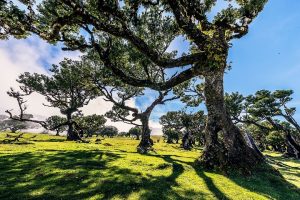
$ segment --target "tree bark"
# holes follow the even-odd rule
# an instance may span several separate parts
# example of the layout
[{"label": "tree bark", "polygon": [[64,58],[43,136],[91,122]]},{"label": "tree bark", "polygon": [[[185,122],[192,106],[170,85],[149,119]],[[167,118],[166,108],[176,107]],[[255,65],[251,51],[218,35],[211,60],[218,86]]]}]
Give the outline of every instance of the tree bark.
[{"label": "tree bark", "polygon": [[71,114],[67,114],[68,127],[67,136],[67,140],[70,141],[74,141],[81,140],[81,138],[79,136],[74,130],[72,119]]},{"label": "tree bark", "polygon": [[280,124],[275,121],[270,117],[267,117],[268,122],[270,122],[275,129],[279,131],[283,131],[285,135],[286,150],[285,154],[284,155],[288,157],[292,157],[299,158],[300,156],[300,146],[293,137],[289,129],[285,128]]},{"label": "tree bark", "polygon": [[141,116],[142,128],[142,133],[141,137],[142,137],[140,142],[137,148],[137,150],[138,152],[143,154],[148,152],[152,150],[153,150],[153,142],[151,138],[150,137],[151,131],[149,127],[149,119],[150,113],[146,113]]},{"label": "tree bark", "polygon": [[286,153],[284,155],[289,157],[300,158],[300,147],[296,142],[292,135],[291,136],[290,132],[286,132],[285,135],[285,141],[287,146]]},{"label": "tree bark", "polygon": [[205,74],[205,85],[204,92],[208,116],[205,131],[205,146],[202,154],[199,160],[201,164],[208,168],[231,169],[233,168],[249,171],[254,167],[264,161],[264,158],[260,151],[257,150],[248,146],[240,130],[233,123],[226,109],[224,102],[223,80],[224,70],[219,70]]},{"label": "tree bark", "polygon": [[182,147],[186,150],[191,150],[193,148],[193,144],[194,138],[192,134],[189,130],[186,130],[186,131],[182,139]]}]

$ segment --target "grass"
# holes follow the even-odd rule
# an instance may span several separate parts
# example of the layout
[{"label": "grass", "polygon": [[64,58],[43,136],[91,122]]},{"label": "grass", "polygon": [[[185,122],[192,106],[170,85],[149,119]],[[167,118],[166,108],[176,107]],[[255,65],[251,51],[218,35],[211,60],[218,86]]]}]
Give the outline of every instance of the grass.
[{"label": "grass", "polygon": [[68,142],[62,137],[44,135],[40,134],[25,134],[24,138],[14,144],[10,145],[5,133],[0,133],[0,199],[91,199],[216,199],[251,199],[255,200],[264,199],[300,200],[300,162],[283,158],[278,154],[268,152],[267,156],[270,163],[282,173],[284,179],[272,173],[260,172],[248,177],[244,177],[237,175],[225,176],[219,173],[204,170],[199,166],[194,166],[194,161],[199,155],[201,150],[184,151],[176,144],[166,144],[161,141],[155,144],[156,152],[149,155],[141,155],[135,152],[138,141],[124,138],[106,138],[99,144],[95,144],[94,139],[88,144],[84,143]]}]

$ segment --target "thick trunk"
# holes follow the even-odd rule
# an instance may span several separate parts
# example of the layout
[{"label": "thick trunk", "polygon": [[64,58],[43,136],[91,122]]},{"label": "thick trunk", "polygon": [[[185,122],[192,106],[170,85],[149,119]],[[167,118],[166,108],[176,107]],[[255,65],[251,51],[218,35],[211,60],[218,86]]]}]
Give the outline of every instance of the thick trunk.
[{"label": "thick trunk", "polygon": [[184,135],[182,139],[182,147],[186,150],[191,150],[193,147],[194,142],[194,138],[192,134],[189,130],[187,130]]},{"label": "thick trunk", "polygon": [[140,142],[137,148],[137,150],[138,152],[143,154],[148,152],[154,149],[151,147],[153,146],[153,142],[150,136],[151,131],[149,127],[149,115],[151,114],[144,114],[146,115],[142,115],[141,119],[142,125],[142,137]]},{"label": "thick trunk", "polygon": [[225,107],[224,101],[223,82],[224,71],[216,71],[205,75],[205,85],[204,92],[208,114],[207,122],[205,130],[205,147],[199,161],[205,166],[209,168],[220,168],[222,169],[239,168],[247,171],[258,164],[263,162],[264,158],[262,154],[254,148],[248,146],[243,135],[237,127],[233,123]]},{"label": "thick trunk", "polygon": [[56,131],[56,136],[59,136],[59,130]]},{"label": "thick trunk", "polygon": [[68,113],[67,117],[68,123],[67,139],[69,141],[74,141],[81,140],[81,139],[74,129],[71,117],[71,113],[70,116]]}]

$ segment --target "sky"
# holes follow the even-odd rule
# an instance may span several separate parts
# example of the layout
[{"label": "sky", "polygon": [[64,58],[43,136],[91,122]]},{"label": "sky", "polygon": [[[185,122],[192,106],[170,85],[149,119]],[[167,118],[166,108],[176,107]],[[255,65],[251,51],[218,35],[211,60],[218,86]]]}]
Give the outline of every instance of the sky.
[{"label": "sky", "polygon": [[[290,89],[294,90],[293,100],[290,105],[298,108],[295,117],[299,122],[300,120],[300,32],[300,1],[296,0],[270,0],[264,9],[250,26],[249,33],[241,39],[232,42],[233,46],[230,50],[228,62],[232,62],[232,69],[225,74],[225,92],[233,92],[237,91],[245,95],[252,94],[258,90],[265,89],[271,90],[282,89]],[[47,69],[53,64],[57,64],[65,57],[73,59],[78,59],[80,52],[65,52],[61,50],[59,46],[52,46],[36,37],[31,37],[25,40],[21,40],[11,39],[7,41],[0,41],[0,114],[4,114],[4,110],[11,109],[17,112],[16,102],[6,94],[10,87],[17,88],[16,80],[19,74],[27,71],[48,74]],[[46,102],[43,97],[35,94],[28,99],[28,113],[32,113],[38,118],[43,118],[59,113],[59,109],[47,108],[41,104]],[[183,104],[177,101],[157,106],[151,116],[150,126],[154,134],[161,134],[161,127],[158,122],[159,117],[168,111],[181,109]],[[112,105],[99,97],[83,108],[84,114],[103,114],[111,109]],[[144,109],[152,101],[156,94],[155,92],[148,91],[144,98],[129,101],[129,105]],[[168,50],[177,50],[179,54],[188,51],[188,45],[183,37],[178,37],[172,43]],[[114,123],[109,121],[107,125],[114,125],[121,131],[127,131],[132,126],[121,123]],[[220,0],[216,7],[211,13],[211,17],[227,3]]]}]

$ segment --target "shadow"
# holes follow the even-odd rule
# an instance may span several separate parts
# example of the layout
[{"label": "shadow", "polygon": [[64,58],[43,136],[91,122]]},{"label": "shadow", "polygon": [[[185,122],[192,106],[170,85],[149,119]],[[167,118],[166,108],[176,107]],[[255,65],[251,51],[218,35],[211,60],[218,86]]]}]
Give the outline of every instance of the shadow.
[{"label": "shadow", "polygon": [[11,154],[4,154],[0,155],[0,199],[111,199],[116,197],[122,199],[126,199],[134,193],[142,191],[138,199],[196,199],[186,197],[197,197],[197,199],[204,199],[204,194],[188,190],[178,193],[172,188],[178,186],[176,180],[184,171],[184,167],[169,156],[163,156],[164,160],[170,165],[171,173],[167,175],[159,176],[153,176],[150,174],[144,174],[114,165],[114,161],[121,159],[126,155],[113,152],[95,151],[65,151],[48,150],[39,152],[31,152]]},{"label": "shadow", "polygon": [[198,176],[203,179],[209,190],[214,194],[217,199],[224,200],[229,200],[229,198],[222,192],[221,191],[214,183],[212,179],[213,178],[211,178],[206,175],[204,170],[199,166],[194,166],[194,168]]},{"label": "shadow", "polygon": [[[276,159],[278,158],[268,159],[268,164],[263,165],[254,172],[251,176],[245,177],[240,176],[237,174],[233,174],[229,175],[230,179],[240,186],[248,190],[262,195],[270,199],[277,199],[300,200],[300,188],[299,188],[288,181],[282,176],[287,172],[284,171],[290,171],[286,173],[291,173],[294,177],[295,175],[299,177],[299,171],[295,174],[290,172],[293,167],[286,165],[282,163],[285,168],[278,168],[278,170],[271,166],[272,162],[278,163],[280,161]],[[294,168],[298,169],[297,167]]]},{"label": "shadow", "polygon": [[39,142],[63,142],[67,140],[65,138],[61,138],[53,139],[54,138],[50,139],[33,139],[29,138],[30,141]]},{"label": "shadow", "polygon": [[[92,150],[74,150],[64,151],[53,149],[49,150],[21,153],[15,152],[12,154],[8,152],[0,153],[0,199],[100,199],[111,199],[115,198],[124,199],[133,198],[132,195],[138,194],[138,199],[156,200],[173,199],[208,199],[207,193],[191,190],[181,189],[176,180],[188,169],[195,170],[199,178],[203,180],[207,187],[217,199],[229,199],[215,184],[213,178],[209,177],[206,171],[200,166],[196,166],[193,161],[184,161],[182,156],[172,155],[164,155],[154,154],[142,155],[141,160],[133,160],[135,163],[133,169],[125,168],[127,163],[122,161],[125,157],[130,156],[138,153],[115,149],[110,151]],[[250,177],[242,177],[238,175],[229,175],[230,179],[240,186],[246,189],[260,194],[270,199],[300,199],[299,190],[285,180],[271,172],[262,171]],[[144,171],[148,168],[141,168],[142,171],[134,170],[135,166],[139,167],[147,157],[154,157],[163,159],[165,162],[150,169],[157,170],[165,170],[163,175],[155,176],[150,172]]]}]

